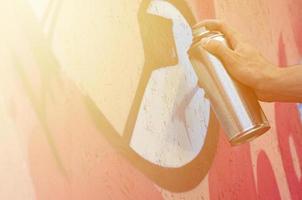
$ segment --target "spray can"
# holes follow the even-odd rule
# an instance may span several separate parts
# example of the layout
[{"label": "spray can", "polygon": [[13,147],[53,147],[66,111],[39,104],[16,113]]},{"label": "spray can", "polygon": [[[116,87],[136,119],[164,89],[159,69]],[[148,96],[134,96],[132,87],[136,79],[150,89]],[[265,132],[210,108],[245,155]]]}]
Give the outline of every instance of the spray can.
[{"label": "spray can", "polygon": [[231,145],[238,145],[249,141],[261,135],[271,128],[258,101],[254,92],[246,86],[241,84],[230,76],[219,59],[205,50],[201,44],[205,42],[209,42],[211,40],[216,40],[223,43],[225,45],[229,46],[222,33],[209,31],[204,28],[197,25],[193,29],[193,42],[188,52],[191,63],[198,77],[198,83],[200,87],[204,89],[207,97],[210,101],[212,109],[216,115],[216,116],[228,138]]}]

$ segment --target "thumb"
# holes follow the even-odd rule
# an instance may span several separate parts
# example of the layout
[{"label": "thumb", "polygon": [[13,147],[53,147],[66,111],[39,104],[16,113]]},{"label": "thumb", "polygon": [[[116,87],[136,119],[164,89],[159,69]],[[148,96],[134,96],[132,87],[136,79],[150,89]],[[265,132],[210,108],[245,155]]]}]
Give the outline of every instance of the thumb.
[{"label": "thumb", "polygon": [[233,51],[233,50],[226,46],[223,42],[215,40],[211,40],[209,41],[204,43],[203,46],[207,51],[215,56],[219,59],[224,63],[228,63],[232,60],[234,52]]}]

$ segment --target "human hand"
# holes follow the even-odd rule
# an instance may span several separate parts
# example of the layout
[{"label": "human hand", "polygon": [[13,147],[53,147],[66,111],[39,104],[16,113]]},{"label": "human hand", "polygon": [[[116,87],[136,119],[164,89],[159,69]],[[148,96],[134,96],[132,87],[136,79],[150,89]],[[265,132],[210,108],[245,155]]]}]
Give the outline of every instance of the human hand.
[{"label": "human hand", "polygon": [[274,80],[278,77],[279,73],[279,69],[275,66],[266,60],[258,51],[247,43],[240,34],[229,27],[224,23],[218,20],[207,20],[202,22],[197,26],[205,26],[207,30],[214,31],[218,31],[222,33],[228,41],[230,48],[229,48],[222,43],[218,41],[212,40],[210,42],[203,44],[203,47],[209,52],[219,58],[226,68],[230,75],[236,79],[243,84],[253,89],[255,92],[259,100],[264,101],[272,101],[275,99],[271,94]]}]

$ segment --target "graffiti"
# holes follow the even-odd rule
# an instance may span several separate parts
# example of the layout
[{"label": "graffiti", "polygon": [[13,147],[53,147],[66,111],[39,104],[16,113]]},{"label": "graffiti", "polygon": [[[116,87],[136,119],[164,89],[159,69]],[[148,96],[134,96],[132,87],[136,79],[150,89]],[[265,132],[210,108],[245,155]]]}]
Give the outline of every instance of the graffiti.
[{"label": "graffiti", "polygon": [[[197,81],[186,52],[192,41],[189,25],[176,9],[178,7],[191,23],[193,19],[184,1],[172,1],[174,6],[167,1],[143,1],[138,15],[144,46],[145,62],[137,91],[128,118],[123,136],[126,143],[130,142],[130,146],[143,158],[136,158],[135,161],[141,160],[144,167],[140,168],[153,179],[158,184],[173,191],[181,191],[192,187],[200,182],[207,172],[214,154],[218,128],[216,120],[213,116],[209,118],[209,103],[202,96],[203,92],[195,89]],[[182,108],[187,110],[182,117],[185,121],[178,121],[170,115],[179,110],[180,102],[186,101],[186,93],[191,93],[195,90],[190,99],[195,100],[196,106],[188,105],[188,109]],[[97,124],[101,124],[100,131],[106,134],[114,134],[103,128],[104,123],[100,117],[100,113],[93,117]],[[192,121],[192,116],[200,122],[193,127],[184,127],[189,117]],[[157,165],[150,164],[142,160],[144,158]],[[176,52],[171,55],[172,50],[168,48],[176,48]],[[89,101],[88,106],[91,110],[93,102]],[[158,174],[166,176],[166,179],[161,179]],[[168,20],[162,17],[158,17],[159,14],[171,19]],[[191,146],[189,145],[191,140],[196,143]],[[162,47],[154,46],[154,44],[162,44]],[[205,139],[205,131],[210,132]],[[93,113],[99,112],[95,107]],[[191,134],[189,136],[187,130],[190,130]],[[121,139],[115,138],[115,142]],[[156,51],[161,48],[161,52]],[[169,66],[166,70],[164,66]],[[163,41],[158,43],[154,41]],[[175,180],[178,180],[175,185]],[[176,41],[172,40],[174,37]],[[190,123],[191,126],[195,124]]]},{"label": "graffiti", "polygon": [[[26,154],[22,163],[26,163],[30,176],[36,199],[140,199],[143,195],[147,199],[241,199],[301,199],[302,133],[302,104],[280,103],[263,105],[273,127],[271,132],[249,144],[231,148],[213,113],[202,89],[197,87],[197,80],[187,56],[187,51],[192,42],[191,27],[197,20],[216,16],[225,20],[251,38],[259,48],[282,66],[301,60],[301,22],[296,13],[300,13],[301,2],[292,0],[285,3],[293,12],[288,12],[279,0],[271,7],[272,13],[266,12],[267,4],[246,0],[244,4],[232,3],[228,1],[214,2],[207,0],[198,1],[168,0],[117,1],[52,0],[48,1],[13,0],[1,3],[1,23],[7,24],[6,19],[17,26],[8,26],[1,34],[3,41],[0,46],[2,86],[8,81],[11,87],[1,86],[3,97],[9,99],[9,120],[22,136]],[[268,23],[282,12],[284,16],[280,22],[274,24]],[[252,34],[248,22],[255,23],[252,32],[258,34]],[[292,30],[294,37],[289,37]]]}]

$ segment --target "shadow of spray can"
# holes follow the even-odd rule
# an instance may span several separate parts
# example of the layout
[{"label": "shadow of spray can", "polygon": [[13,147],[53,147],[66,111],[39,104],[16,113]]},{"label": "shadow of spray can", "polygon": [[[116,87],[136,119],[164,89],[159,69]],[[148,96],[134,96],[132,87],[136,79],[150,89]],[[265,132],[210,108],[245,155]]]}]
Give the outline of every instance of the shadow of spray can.
[{"label": "shadow of spray can", "polygon": [[222,33],[207,31],[204,27],[196,25],[193,29],[193,42],[188,52],[191,63],[198,77],[198,85],[204,89],[219,122],[227,135],[231,145],[238,145],[249,141],[261,135],[270,129],[270,126],[260,105],[254,92],[246,86],[239,83],[230,76],[219,59],[205,50],[201,44],[213,40],[221,42],[229,47],[227,42]]}]

